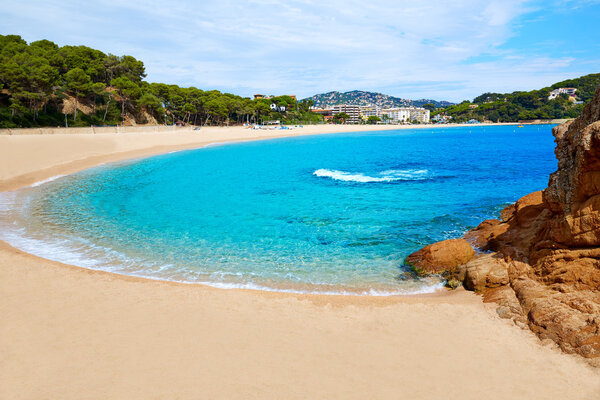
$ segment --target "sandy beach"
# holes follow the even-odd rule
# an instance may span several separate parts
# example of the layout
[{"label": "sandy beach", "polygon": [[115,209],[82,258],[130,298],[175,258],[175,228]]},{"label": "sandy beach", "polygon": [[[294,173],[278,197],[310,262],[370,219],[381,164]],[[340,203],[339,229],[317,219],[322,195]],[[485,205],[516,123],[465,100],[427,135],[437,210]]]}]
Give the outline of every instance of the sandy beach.
[{"label": "sandy beach", "polygon": [[[320,296],[241,290],[222,290],[203,286],[143,279],[84,269],[38,258],[0,241],[0,399],[248,399],[362,399],[367,398],[438,399],[600,399],[600,371],[589,366],[580,358],[562,353],[552,344],[542,343],[534,334],[502,319],[474,293],[459,290],[428,295],[393,297]],[[115,134],[0,135],[0,191],[17,189],[59,175],[68,174],[103,163],[199,147],[214,143],[338,132],[391,129],[385,126],[308,126],[293,130],[250,130],[239,127],[186,129],[163,133],[144,132]]]}]

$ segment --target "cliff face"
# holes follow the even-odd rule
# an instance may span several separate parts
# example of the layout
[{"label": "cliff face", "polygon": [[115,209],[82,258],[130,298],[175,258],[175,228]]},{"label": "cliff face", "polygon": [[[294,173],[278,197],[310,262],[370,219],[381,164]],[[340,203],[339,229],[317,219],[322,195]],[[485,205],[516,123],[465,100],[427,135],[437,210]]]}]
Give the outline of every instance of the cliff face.
[{"label": "cliff face", "polygon": [[536,192],[526,196],[503,211],[501,220],[487,220],[466,234],[465,238],[477,247],[492,252],[477,256],[450,272],[469,289],[483,293],[484,300],[498,303],[498,313],[501,317],[513,319],[518,325],[527,326],[541,338],[554,340],[565,352],[577,353],[600,365],[600,87],[590,105],[586,106],[581,116],[572,122],[558,126],[553,131],[557,144],[555,152],[558,162],[558,170],[551,174],[548,187],[542,192]]}]

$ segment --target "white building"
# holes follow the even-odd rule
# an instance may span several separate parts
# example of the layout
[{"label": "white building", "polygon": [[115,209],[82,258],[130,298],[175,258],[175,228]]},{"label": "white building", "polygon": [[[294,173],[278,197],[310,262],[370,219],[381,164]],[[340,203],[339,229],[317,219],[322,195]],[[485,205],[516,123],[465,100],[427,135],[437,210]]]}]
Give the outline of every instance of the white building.
[{"label": "white building", "polygon": [[354,105],[343,104],[341,105],[336,105],[332,107],[332,111],[334,116],[341,113],[345,113],[349,115],[350,119],[345,123],[359,123],[361,113],[360,106]]},{"label": "white building", "polygon": [[344,112],[350,116],[350,120],[345,122],[352,123],[358,123],[360,119],[366,120],[371,116],[376,116],[384,120],[386,115],[388,123],[408,123],[415,121],[422,123],[429,123],[430,119],[430,111],[424,108],[416,107],[401,107],[384,109],[377,106],[336,105],[332,107],[333,116],[334,115]]},{"label": "white building", "polygon": [[549,97],[548,95],[548,100],[552,100],[557,98],[560,94],[566,94],[569,96],[575,96],[575,94],[577,90],[576,88],[559,88],[550,92]]},{"label": "white building", "polygon": [[385,109],[381,111],[381,115],[387,115],[389,119],[392,123],[408,123],[414,121],[422,123],[429,123],[430,119],[430,111],[424,108],[418,107],[401,107],[397,108],[393,108]]},{"label": "white building", "polygon": [[391,123],[407,123],[411,121],[410,114],[410,108],[406,107],[401,107],[399,108],[390,108],[381,110],[381,114],[380,116],[382,119],[384,115],[387,115],[388,119]]}]

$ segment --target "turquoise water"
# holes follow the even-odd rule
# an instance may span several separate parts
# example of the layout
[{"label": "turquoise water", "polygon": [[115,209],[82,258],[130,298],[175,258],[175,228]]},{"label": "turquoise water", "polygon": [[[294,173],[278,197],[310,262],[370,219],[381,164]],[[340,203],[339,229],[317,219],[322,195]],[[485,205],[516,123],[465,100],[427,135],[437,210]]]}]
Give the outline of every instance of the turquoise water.
[{"label": "turquoise water", "polygon": [[503,206],[547,185],[548,176],[556,167],[551,126],[508,126],[420,129],[309,136],[224,145],[105,165],[14,192],[1,194],[0,237],[22,249],[44,257],[81,266],[146,277],[187,282],[201,282],[223,287],[264,288],[287,291],[368,294],[396,294],[430,291],[440,286],[440,279],[417,280],[406,273],[402,259],[415,250],[438,240],[458,237],[484,219],[496,217]]}]

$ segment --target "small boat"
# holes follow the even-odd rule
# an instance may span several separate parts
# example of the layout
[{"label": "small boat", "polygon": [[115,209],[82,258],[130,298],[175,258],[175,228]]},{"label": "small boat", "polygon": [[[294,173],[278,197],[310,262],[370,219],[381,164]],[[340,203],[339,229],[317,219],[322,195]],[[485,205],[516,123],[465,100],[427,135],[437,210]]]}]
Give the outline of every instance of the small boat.
[{"label": "small boat", "polygon": [[522,128],[525,126],[523,125],[518,125],[518,128]]}]

